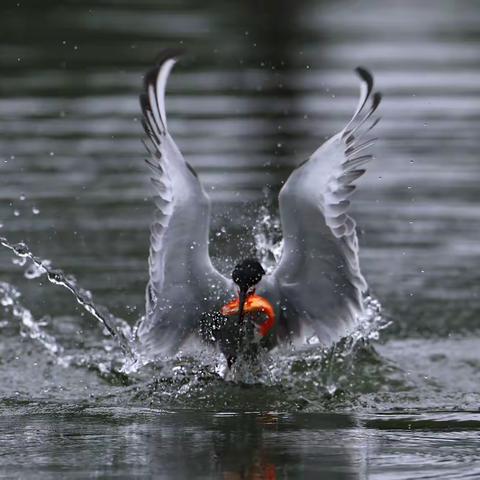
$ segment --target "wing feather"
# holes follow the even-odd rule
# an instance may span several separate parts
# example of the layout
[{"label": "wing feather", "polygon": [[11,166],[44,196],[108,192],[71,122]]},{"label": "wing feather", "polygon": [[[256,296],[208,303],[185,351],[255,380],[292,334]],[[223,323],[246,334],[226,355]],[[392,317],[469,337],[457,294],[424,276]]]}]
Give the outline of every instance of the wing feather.
[{"label": "wing feather", "polygon": [[315,334],[324,342],[335,340],[351,331],[363,309],[363,295],[368,288],[359,266],[356,224],[349,214],[350,199],[356,188],[354,182],[365,173],[367,164],[373,157],[367,152],[377,139],[365,137],[378,122],[374,115],[382,98],[380,93],[374,91],[373,77],[366,69],[359,67],[356,71],[361,81],[359,102],[353,116],[343,130],[324,143],[309,159],[294,170],[280,192],[279,199],[284,245],[280,261],[272,276],[279,286],[284,304],[279,333],[287,336],[307,334]]},{"label": "wing feather", "polygon": [[150,276],[146,294],[146,320],[139,326],[138,334],[143,344],[151,351],[174,351],[197,327],[202,309],[207,308],[205,301],[213,290],[230,283],[213,266],[210,260],[208,249],[210,202],[193,168],[186,162],[168,131],[165,107],[165,90],[169,74],[180,52],[173,50],[163,52],[157,66],[145,75],[143,94],[139,97],[143,115],[142,122],[146,136],[144,143],[149,157],[146,161],[151,173],[151,181],[155,192],[153,199],[156,209],[150,232],[149,272]]}]

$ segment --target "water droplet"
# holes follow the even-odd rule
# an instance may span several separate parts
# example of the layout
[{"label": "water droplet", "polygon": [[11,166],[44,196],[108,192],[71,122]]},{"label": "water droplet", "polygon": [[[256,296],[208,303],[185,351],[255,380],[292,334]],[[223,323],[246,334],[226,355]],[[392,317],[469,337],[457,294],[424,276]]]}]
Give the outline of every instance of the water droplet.
[{"label": "water droplet", "polygon": [[13,244],[13,249],[14,249],[16,254],[20,256],[27,256],[31,253],[25,243],[21,242],[14,245]]},{"label": "water droplet", "polygon": [[26,195],[23,193],[22,193],[19,198],[22,202],[23,201],[26,199]]},{"label": "water droplet", "polygon": [[2,306],[8,306],[13,304],[13,300],[12,298],[8,296],[5,296],[1,298],[0,302]]},{"label": "water droplet", "polygon": [[52,283],[59,284],[63,283],[63,280],[64,278],[61,272],[53,270],[52,270],[48,272],[48,278]]},{"label": "water droplet", "polygon": [[18,217],[20,214],[19,210],[15,209],[13,213],[15,217]]},{"label": "water droplet", "polygon": [[32,208],[32,212],[34,215],[38,215],[40,212],[39,208],[35,206],[33,207]]},{"label": "water droplet", "polygon": [[52,158],[55,154],[52,150],[49,154]]}]

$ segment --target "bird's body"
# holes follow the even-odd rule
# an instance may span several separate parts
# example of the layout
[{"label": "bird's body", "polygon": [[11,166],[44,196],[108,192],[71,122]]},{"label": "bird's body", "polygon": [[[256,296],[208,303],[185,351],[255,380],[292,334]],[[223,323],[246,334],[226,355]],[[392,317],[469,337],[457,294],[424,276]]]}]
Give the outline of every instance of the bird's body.
[{"label": "bird's body", "polygon": [[[167,78],[178,54],[170,51],[164,53],[158,65],[145,76],[145,92],[141,97],[144,127],[147,134],[147,146],[157,209],[151,229],[150,265],[150,280],[147,289],[147,308],[145,320],[140,324],[137,332],[140,344],[151,355],[175,353],[186,344],[189,338],[200,338],[219,347],[228,360],[247,345],[260,345],[270,349],[282,342],[303,343],[312,338],[327,346],[354,331],[363,310],[363,298],[367,290],[367,284],[359,269],[358,246],[354,220],[348,215],[349,199],[355,188],[351,183],[364,173],[363,167],[372,156],[364,154],[375,140],[362,138],[377,123],[371,118],[380,101],[380,94],[373,92],[373,79],[366,70],[359,68],[357,72],[363,82],[357,111],[344,129],[322,145],[308,160],[294,170],[279,194],[280,219],[283,233],[283,249],[281,258],[273,272],[267,275],[257,261],[247,260],[236,267],[230,280],[213,267],[208,253],[210,202],[196,174],[179,151],[167,129],[164,95]],[[255,321],[252,316],[266,313],[266,318]]]}]

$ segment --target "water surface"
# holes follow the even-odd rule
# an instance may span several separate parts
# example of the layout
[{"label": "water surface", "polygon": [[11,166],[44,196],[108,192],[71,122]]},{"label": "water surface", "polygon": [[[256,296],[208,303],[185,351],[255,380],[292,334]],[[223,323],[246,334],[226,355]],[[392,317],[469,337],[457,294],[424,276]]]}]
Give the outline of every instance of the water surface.
[{"label": "water surface", "polygon": [[[183,45],[189,53],[170,79],[168,105],[171,130],[188,160],[197,170],[213,200],[212,251],[217,267],[226,272],[246,248],[254,250],[254,219],[266,209],[276,216],[275,195],[293,167],[307,157],[322,141],[344,125],[355,106],[358,86],[352,69],[361,64],[372,70],[384,97],[376,158],[362,179],[351,210],[359,225],[362,268],[391,325],[373,342],[346,355],[323,360],[314,352],[279,365],[284,369],[263,383],[248,385],[225,382],[214,369],[184,363],[149,367],[129,376],[118,373],[122,355],[96,322],[67,293],[39,277],[29,281],[7,250],[0,251],[0,278],[23,295],[2,308],[0,354],[0,473],[6,478],[53,478],[99,476],[182,478],[475,478],[479,473],[479,374],[479,236],[480,6],[472,1],[379,2],[319,1],[210,2],[149,0],[130,2],[119,0],[24,2],[5,0],[0,7],[0,180],[0,233],[15,242],[26,241],[37,254],[72,274],[115,314],[132,324],[142,314],[147,273],[148,228],[153,211],[143,153],[137,98],[144,73],[161,47]],[[20,322],[27,309],[42,333]]]}]

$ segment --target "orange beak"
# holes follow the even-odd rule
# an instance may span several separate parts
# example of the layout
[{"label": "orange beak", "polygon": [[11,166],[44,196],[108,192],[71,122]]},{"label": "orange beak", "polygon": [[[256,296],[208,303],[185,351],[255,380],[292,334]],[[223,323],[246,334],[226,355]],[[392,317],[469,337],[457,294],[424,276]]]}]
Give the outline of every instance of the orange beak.
[{"label": "orange beak", "polygon": [[[244,308],[244,313],[254,313],[259,312],[267,314],[267,319],[260,325],[259,330],[261,336],[266,336],[275,324],[275,316],[274,309],[270,302],[265,298],[255,294],[252,294],[247,297],[245,301]],[[239,313],[240,303],[240,299],[238,298],[222,306],[221,311],[222,315],[227,316],[231,316]]]}]

